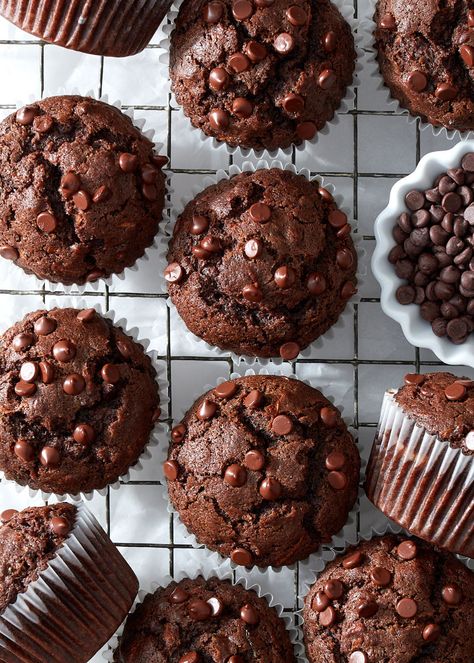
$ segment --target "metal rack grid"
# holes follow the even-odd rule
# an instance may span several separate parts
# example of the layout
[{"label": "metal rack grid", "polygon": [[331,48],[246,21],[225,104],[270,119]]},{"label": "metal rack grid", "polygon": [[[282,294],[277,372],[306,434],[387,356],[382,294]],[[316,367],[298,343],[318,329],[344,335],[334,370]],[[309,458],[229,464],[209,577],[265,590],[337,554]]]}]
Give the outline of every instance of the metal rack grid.
[{"label": "metal rack grid", "polygon": [[[125,108],[132,107],[154,127],[170,158],[169,171],[175,206],[203,176],[242,160],[212,149],[211,141],[201,144],[169,93],[166,69],[158,62],[160,30],[143,54],[119,61],[72,53],[38,41],[0,20],[0,58],[6,65],[0,73],[0,119],[14,110],[17,101],[54,93],[93,90],[97,95],[108,94],[110,99],[120,98]],[[292,151],[291,163],[321,175],[343,194],[345,204],[354,209],[354,229],[362,239],[368,262],[374,246],[373,219],[386,204],[388,190],[395,180],[411,172],[424,152],[449,145],[446,140],[421,131],[418,123],[409,125],[407,117],[388,110],[385,97],[364,66],[353,109],[339,116],[339,128],[334,128],[315,146],[303,152]],[[381,313],[377,286],[370,275],[362,290],[360,302],[349,306],[343,317],[344,325],[333,330],[310,359],[301,359],[284,369],[308,380],[345,405],[345,413],[359,433],[360,451],[365,460],[368,456],[384,388],[398,384],[405,372],[443,365],[429,352],[408,346],[399,327]],[[151,261],[132,277],[81,295],[91,301],[100,301],[106,309],[112,308],[152,339],[152,348],[158,352],[160,370],[168,378],[170,402],[165,421],[170,424],[205,386],[235,370],[232,360],[196,352],[192,344],[184,342],[183,325],[172,315],[158,284],[163,265]],[[166,512],[159,462],[159,454],[155,454],[142,473],[132,471],[132,481],[93,499],[89,505],[137,573],[145,590],[152,580],[207,561],[207,551],[191,552],[183,537],[182,526]],[[21,315],[25,307],[33,309],[66,296],[62,293],[31,289],[31,282],[0,260],[0,304],[3,312],[2,331]],[[298,596],[308,575],[308,566],[297,564],[295,569],[283,569],[280,573],[250,574],[264,589],[273,593],[289,612],[300,607]],[[0,509],[42,502],[4,484],[0,488]],[[363,499],[357,522],[357,531],[385,523],[385,518]],[[372,14],[374,0],[354,0],[355,17],[363,18]],[[472,369],[458,367],[453,371],[474,377]],[[99,654],[93,660],[103,660]]]}]

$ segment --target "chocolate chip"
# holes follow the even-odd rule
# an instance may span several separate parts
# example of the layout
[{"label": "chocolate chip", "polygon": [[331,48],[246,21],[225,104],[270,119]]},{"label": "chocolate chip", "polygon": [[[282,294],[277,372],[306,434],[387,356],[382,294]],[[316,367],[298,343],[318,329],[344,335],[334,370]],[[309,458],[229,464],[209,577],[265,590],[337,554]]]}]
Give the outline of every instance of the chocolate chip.
[{"label": "chocolate chip", "polygon": [[287,342],[281,345],[279,352],[282,359],[289,361],[294,360],[298,355],[301,349],[299,345],[295,342]]},{"label": "chocolate chip", "polygon": [[400,558],[406,561],[415,559],[417,555],[418,550],[415,542],[411,540],[406,540],[398,545],[397,549],[397,553]]},{"label": "chocolate chip", "polygon": [[298,114],[302,113],[305,107],[305,100],[301,95],[290,93],[284,97],[283,102],[283,107],[286,112],[292,114]]},{"label": "chocolate chip", "polygon": [[0,246],[0,255],[2,258],[14,261],[18,259],[19,255],[18,251],[15,247],[8,245],[4,245]]},{"label": "chocolate chip", "polygon": [[427,76],[422,72],[417,70],[412,72],[408,75],[407,80],[408,85],[413,91],[417,92],[421,92],[426,89],[428,82]]},{"label": "chocolate chip", "polygon": [[250,450],[245,454],[244,461],[244,466],[248,469],[252,471],[258,471],[264,468],[265,464],[265,458],[262,452],[255,450]]},{"label": "chocolate chip", "polygon": [[263,399],[263,394],[255,389],[250,391],[243,401],[244,406],[250,409],[255,409],[261,406]]},{"label": "chocolate chip", "polygon": [[242,566],[251,566],[253,562],[253,558],[250,552],[242,548],[237,548],[232,551],[230,556],[232,561],[236,564]]},{"label": "chocolate chip", "polygon": [[245,662],[242,656],[238,655],[234,655],[227,659],[226,663],[245,663]]},{"label": "chocolate chip", "polygon": [[97,189],[93,195],[92,199],[95,204],[100,204],[106,202],[111,196],[111,190],[107,186],[103,185]]},{"label": "chocolate chip", "polygon": [[347,485],[347,477],[344,472],[336,471],[331,471],[328,475],[328,481],[332,488],[336,490],[343,490]]},{"label": "chocolate chip", "polygon": [[409,598],[402,598],[397,602],[396,607],[396,611],[401,617],[406,619],[413,618],[416,614],[418,610],[417,603],[413,599]]},{"label": "chocolate chip", "polygon": [[337,79],[335,72],[331,69],[324,69],[320,74],[318,78],[318,85],[324,90],[328,90],[333,87],[336,83]]},{"label": "chocolate chip", "polygon": [[53,214],[47,212],[43,212],[37,215],[36,221],[38,228],[42,231],[46,233],[51,233],[55,231],[57,227],[57,221]]},{"label": "chocolate chip", "polygon": [[23,439],[19,439],[16,443],[14,447],[14,452],[17,457],[24,462],[31,462],[35,456],[35,452],[33,446]]},{"label": "chocolate chip", "polygon": [[336,256],[336,261],[339,267],[344,270],[348,270],[353,266],[354,262],[354,258],[352,252],[348,248],[344,248],[337,251]]},{"label": "chocolate chip", "polygon": [[60,516],[54,516],[50,522],[50,527],[54,534],[61,537],[65,537],[71,530],[71,526],[67,518]]},{"label": "chocolate chip", "polygon": [[425,200],[425,198],[422,192],[415,190],[411,190],[405,197],[405,202],[408,208],[413,211],[417,211],[423,207]]},{"label": "chocolate chip", "polygon": [[460,604],[462,600],[463,596],[461,589],[453,583],[444,586],[442,590],[442,595],[443,601],[447,604],[451,606],[455,606]]},{"label": "chocolate chip", "polygon": [[87,323],[91,322],[95,320],[97,316],[96,310],[92,308],[88,308],[90,309],[85,309],[79,312],[77,316],[77,318],[80,322]]},{"label": "chocolate chip", "polygon": [[2,524],[4,524],[8,522],[12,519],[14,515],[18,513],[18,510],[14,509],[7,509],[0,513],[0,520]]},{"label": "chocolate chip", "polygon": [[259,622],[259,616],[256,610],[253,606],[249,604],[245,604],[240,611],[240,616],[243,621],[247,624],[252,625],[257,625]]},{"label": "chocolate chip", "polygon": [[346,462],[346,458],[344,454],[340,452],[331,452],[326,458],[325,463],[327,470],[339,470],[343,468]]},{"label": "chocolate chip", "polygon": [[73,195],[73,201],[77,208],[82,211],[85,211],[89,209],[91,205],[91,198],[88,192],[83,190],[79,190],[76,194]]},{"label": "chocolate chip", "polygon": [[212,616],[212,609],[210,605],[205,601],[200,599],[192,599],[188,605],[188,613],[191,618],[196,621],[204,621],[208,619]]},{"label": "chocolate chip", "polygon": [[363,556],[360,551],[356,551],[351,554],[347,555],[344,559],[342,563],[343,568],[347,569],[351,569],[359,567],[363,561]]},{"label": "chocolate chip", "polygon": [[119,155],[119,166],[122,171],[129,174],[135,172],[138,167],[138,159],[137,155],[129,153],[124,152]]},{"label": "chocolate chip", "polygon": [[31,125],[34,119],[39,112],[38,108],[30,106],[25,106],[17,111],[16,116],[16,120],[20,125],[24,126]]},{"label": "chocolate chip", "polygon": [[248,301],[253,303],[257,303],[263,300],[263,296],[262,292],[258,284],[259,283],[252,283],[244,286],[242,293],[243,297]]},{"label": "chocolate chip", "polygon": [[219,398],[224,399],[228,399],[232,397],[236,393],[237,389],[237,385],[235,381],[226,381],[217,386],[214,390],[214,394]]},{"label": "chocolate chip", "polygon": [[92,426],[88,424],[78,424],[75,428],[73,432],[73,439],[78,443],[86,446],[91,444],[96,438],[95,432]]},{"label": "chocolate chip", "polygon": [[330,428],[332,428],[336,426],[339,416],[338,418],[339,412],[334,408],[325,406],[321,409],[320,414],[321,420],[324,424]]},{"label": "chocolate chip", "polygon": [[295,5],[293,5],[286,10],[286,16],[288,20],[293,26],[297,27],[301,27],[306,25],[308,19],[308,15],[302,7]]},{"label": "chocolate chip", "polygon": [[273,419],[271,427],[273,432],[274,432],[278,435],[288,435],[293,429],[293,423],[291,419],[286,415],[280,414]]},{"label": "chocolate chip", "polygon": [[223,612],[225,607],[223,603],[219,598],[215,597],[211,597],[211,598],[207,600],[207,602],[211,609],[211,616],[214,617],[219,617]]},{"label": "chocolate chip", "polygon": [[29,348],[34,343],[35,339],[33,335],[28,333],[20,333],[13,338],[12,345],[13,349],[17,352],[22,352]]},{"label": "chocolate chip", "polygon": [[203,17],[204,21],[210,24],[214,24],[219,22],[224,15],[224,6],[222,2],[217,1],[213,1],[206,4],[203,8]]},{"label": "chocolate chip", "polygon": [[226,468],[224,475],[224,482],[233,487],[241,487],[246,484],[247,478],[246,469],[235,463]]},{"label": "chocolate chip", "polygon": [[257,223],[265,223],[269,221],[272,213],[270,207],[264,203],[255,203],[249,208],[249,213],[251,220]]},{"label": "chocolate chip", "polygon": [[243,53],[236,53],[229,57],[228,64],[229,68],[233,70],[236,74],[242,73],[247,70],[250,66],[250,61],[248,57]]},{"label": "chocolate chip", "polygon": [[166,281],[170,283],[179,283],[184,277],[185,273],[183,268],[177,263],[173,262],[166,267],[164,271],[164,276]]},{"label": "chocolate chip", "polygon": [[81,180],[76,174],[69,170],[62,178],[60,187],[61,191],[65,198],[69,198],[79,191],[81,184]]},{"label": "chocolate chip", "polygon": [[192,652],[187,652],[182,656],[180,658],[178,662],[179,663],[200,663],[201,659],[200,655],[195,651],[190,651]]},{"label": "chocolate chip", "polygon": [[57,467],[60,463],[60,454],[58,450],[54,447],[45,446],[42,450],[40,454],[40,462],[43,466],[47,468],[52,467]]},{"label": "chocolate chip", "polygon": [[458,93],[458,89],[454,86],[448,83],[440,83],[436,88],[435,92],[435,96],[442,101],[451,101],[455,99]]},{"label": "chocolate chip", "polygon": [[343,594],[344,588],[342,583],[338,579],[334,579],[326,582],[323,588],[326,595],[332,600],[339,599]]},{"label": "chocolate chip", "polygon": [[254,259],[260,256],[263,250],[263,247],[261,241],[257,239],[252,239],[247,241],[244,248],[244,252],[247,257],[251,259]]},{"label": "chocolate chip", "polygon": [[437,624],[431,623],[423,628],[422,636],[425,641],[430,643],[436,641],[440,637],[441,633],[441,628]]},{"label": "chocolate chip", "polygon": [[252,3],[248,0],[234,0],[232,7],[232,11],[233,15],[236,20],[241,21],[245,20],[250,17],[253,13],[253,7]]},{"label": "chocolate chip", "polygon": [[394,17],[391,13],[387,13],[381,17],[380,24],[381,28],[389,30],[395,30],[396,26],[396,22]]},{"label": "chocolate chip", "polygon": [[33,396],[36,392],[37,388],[35,384],[21,380],[15,385],[14,390],[17,395],[21,397],[29,397]]},{"label": "chocolate chip", "polygon": [[51,384],[54,380],[54,368],[49,362],[45,361],[41,361],[39,364],[39,368],[41,376],[42,382],[45,384]]},{"label": "chocolate chip", "polygon": [[40,317],[34,324],[34,329],[35,333],[39,336],[45,336],[50,334],[54,332],[57,327],[57,323],[55,319],[45,316]]},{"label": "chocolate chip", "polygon": [[175,443],[179,443],[182,442],[185,436],[187,430],[185,425],[183,424],[179,424],[173,428],[171,434],[172,439]]},{"label": "chocolate chip", "polygon": [[179,466],[177,462],[173,460],[168,460],[163,463],[163,472],[166,479],[170,481],[174,481],[178,478],[179,474]]},{"label": "chocolate chip", "polygon": [[259,492],[263,499],[268,501],[272,501],[277,500],[280,496],[282,492],[282,488],[280,483],[275,479],[271,477],[266,477],[262,482],[259,488]]},{"label": "chocolate chip", "polygon": [[292,35],[288,33],[280,33],[274,41],[274,47],[277,52],[282,55],[286,55],[292,51],[295,46],[295,41]]},{"label": "chocolate chip", "polygon": [[222,91],[228,86],[230,79],[229,75],[226,70],[222,67],[217,67],[212,69],[209,75],[209,86],[215,91]]},{"label": "chocolate chip", "polygon": [[366,600],[358,604],[357,608],[357,612],[360,618],[370,618],[374,616],[378,611],[378,604],[373,600]]},{"label": "chocolate chip", "polygon": [[369,663],[369,659],[367,655],[363,652],[359,650],[355,650],[357,651],[352,652],[350,656],[349,657],[349,663]]},{"label": "chocolate chip", "polygon": [[400,304],[405,305],[413,303],[415,299],[416,295],[416,290],[412,286],[404,285],[406,286],[401,286],[397,289],[396,294],[396,299]]},{"label": "chocolate chip", "polygon": [[313,598],[311,606],[314,611],[319,613],[324,611],[330,604],[330,600],[328,596],[322,591],[318,591]]},{"label": "chocolate chip", "polygon": [[216,413],[217,409],[217,405],[212,401],[206,398],[200,404],[196,413],[197,418],[202,421],[210,420]]},{"label": "chocolate chip", "polygon": [[241,119],[247,119],[252,115],[254,107],[252,102],[248,99],[241,97],[237,97],[233,102],[232,107],[232,111],[234,115]]},{"label": "chocolate chip", "polygon": [[190,230],[191,234],[198,235],[202,234],[208,230],[209,226],[209,221],[207,217],[201,215],[193,214],[193,221],[192,226]]},{"label": "chocolate chip", "polygon": [[33,128],[36,132],[41,133],[46,133],[50,131],[53,126],[54,122],[53,118],[48,115],[44,115],[40,116],[36,116],[33,121]]},{"label": "chocolate chip", "polygon": [[188,600],[189,594],[182,588],[178,585],[169,596],[169,603],[177,605],[183,603]]},{"label": "chocolate chip", "polygon": [[34,383],[38,376],[39,372],[39,366],[34,362],[25,362],[20,369],[20,378],[24,381],[30,383]]},{"label": "chocolate chip", "polygon": [[320,612],[319,616],[319,620],[322,626],[328,627],[332,625],[336,622],[337,618],[337,614],[335,610],[332,606],[328,606],[324,611]]},{"label": "chocolate chip", "polygon": [[219,109],[213,109],[209,115],[209,122],[211,126],[215,131],[219,131],[224,130],[228,128],[230,124],[230,120],[229,115],[226,111]]},{"label": "chocolate chip", "polygon": [[371,573],[371,577],[374,583],[378,586],[385,587],[391,583],[392,576],[390,572],[383,567],[377,566],[372,569]]},{"label": "chocolate chip", "polygon": [[454,383],[450,385],[446,388],[444,392],[447,399],[451,401],[459,401],[465,398],[467,391],[466,387],[462,384],[458,382],[454,382]]},{"label": "chocolate chip", "polygon": [[471,45],[464,44],[460,46],[459,51],[461,57],[465,64],[470,68],[474,67],[474,49]]},{"label": "chocolate chip", "polygon": [[66,394],[71,395],[79,395],[85,390],[86,384],[84,378],[79,374],[74,373],[66,377],[63,382],[63,389]]},{"label": "chocolate chip", "polygon": [[321,274],[315,272],[309,275],[307,282],[307,287],[310,293],[317,296],[320,295],[326,291],[327,286],[325,277]]},{"label": "chocolate chip", "polygon": [[72,341],[66,339],[62,339],[54,344],[52,349],[52,353],[55,359],[60,362],[64,363],[71,362],[75,357],[77,353],[77,349],[75,345]]}]

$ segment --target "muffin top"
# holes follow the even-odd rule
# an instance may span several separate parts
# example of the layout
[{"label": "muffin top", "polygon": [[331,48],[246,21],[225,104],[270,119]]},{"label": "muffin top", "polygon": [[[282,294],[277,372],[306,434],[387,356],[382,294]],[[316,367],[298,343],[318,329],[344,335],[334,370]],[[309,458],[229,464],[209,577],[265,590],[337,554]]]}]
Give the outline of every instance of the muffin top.
[{"label": "muffin top", "polygon": [[168,254],[169,265],[165,272],[171,298],[189,329],[210,344],[245,355],[265,357],[279,356],[293,360],[302,349],[328,330],[337,320],[348,300],[355,292],[357,259],[346,215],[337,208],[330,194],[315,181],[310,182],[304,176],[274,168],[242,173],[207,188],[188,204],[176,223]]},{"label": "muffin top", "polygon": [[435,125],[442,125],[449,129],[472,130],[474,126],[474,10],[471,3],[466,0],[448,0],[444,2],[426,2],[408,3],[404,0],[379,0],[375,15],[376,24],[375,37],[381,71],[386,83],[393,95],[412,113]]},{"label": "muffin top", "polygon": [[174,93],[194,126],[230,145],[245,148],[276,150],[310,139],[332,118],[352,81],[356,56],[351,29],[334,5],[327,0],[184,0],[171,37],[170,60],[170,76]]},{"label": "muffin top", "polygon": [[206,661],[220,661],[228,663],[246,663],[252,661],[260,663],[292,663],[296,661],[290,639],[284,623],[278,616],[276,611],[253,591],[214,577],[207,580],[200,576],[195,579],[185,579],[178,583],[172,582],[165,588],[160,588],[153,594],[148,594],[144,600],[128,618],[113,659],[117,663],[202,663]]},{"label": "muffin top", "polygon": [[365,542],[329,563],[311,588],[305,600],[304,613],[304,637],[309,663],[408,663],[431,663],[442,661],[449,663],[471,663],[474,650],[474,574],[451,554],[441,552],[419,540],[388,535]]},{"label": "muffin top", "polygon": [[222,384],[198,399],[179,425],[173,429],[168,459],[164,466],[171,501],[185,524],[196,536],[199,542],[242,565],[274,566],[289,565],[308,556],[342,528],[356,499],[360,465],[357,448],[338,411],[320,392],[297,380],[284,377],[259,375],[243,377]]},{"label": "muffin top", "polygon": [[38,277],[66,284],[80,284],[123,271],[125,267],[133,265],[152,243],[162,216],[165,191],[165,179],[161,169],[166,160],[153,154],[153,143],[134,127],[130,119],[114,107],[90,98],[75,96],[59,96],[42,100],[19,110],[0,123],[0,254]]},{"label": "muffin top", "polygon": [[467,378],[460,378],[448,372],[422,374],[409,374],[405,376],[405,384],[395,395],[395,400],[411,418],[430,433],[448,442],[455,448],[461,448],[463,452],[469,455],[474,455],[474,380]]},{"label": "muffin top", "polygon": [[154,368],[141,345],[137,344],[120,329],[91,309],[82,311],[70,308],[32,312],[4,333],[0,340],[0,467],[8,478],[36,489],[59,494],[85,492],[102,488],[118,479],[137,460],[149,438],[159,400]]},{"label": "muffin top", "polygon": [[20,512],[10,509],[3,512],[0,517],[0,615],[4,612],[8,605],[15,602],[17,595],[25,591],[30,583],[36,580],[41,572],[55,556],[58,549],[63,543],[73,526],[76,518],[76,507],[66,503],[62,503],[49,506],[28,508]]}]

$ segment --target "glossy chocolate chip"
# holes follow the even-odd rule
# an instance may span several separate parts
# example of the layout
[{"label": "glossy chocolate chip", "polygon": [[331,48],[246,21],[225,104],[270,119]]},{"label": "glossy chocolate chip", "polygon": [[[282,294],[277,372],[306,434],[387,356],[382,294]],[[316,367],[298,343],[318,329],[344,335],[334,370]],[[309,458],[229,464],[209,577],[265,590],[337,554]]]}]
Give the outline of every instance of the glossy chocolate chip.
[{"label": "glossy chocolate chip", "polygon": [[87,323],[91,322],[95,320],[97,316],[97,312],[92,308],[88,308],[90,309],[85,309],[79,312],[77,316],[77,318],[80,322]]},{"label": "glossy chocolate chip", "polygon": [[47,446],[42,449],[40,456],[40,462],[44,467],[48,468],[53,467],[57,467],[60,463],[60,454],[58,450],[54,447]]},{"label": "glossy chocolate chip", "polygon": [[224,482],[233,487],[241,487],[246,484],[247,478],[247,474],[245,468],[235,463],[227,467],[224,474]]},{"label": "glossy chocolate chip", "polygon": [[257,303],[261,302],[263,298],[263,294],[258,284],[259,283],[251,283],[244,286],[242,293],[243,297],[248,301],[253,303]]},{"label": "glossy chocolate chip", "polygon": [[275,49],[278,53],[282,55],[286,55],[294,49],[295,45],[295,41],[292,35],[288,33],[280,33],[275,39],[273,45]]},{"label": "glossy chocolate chip", "polygon": [[373,617],[378,611],[378,605],[376,601],[372,600],[365,600],[358,604],[357,608],[357,612],[360,617],[366,619]]},{"label": "glossy chocolate chip", "polygon": [[257,625],[259,622],[259,617],[258,613],[254,607],[250,604],[246,604],[242,606],[240,612],[240,616],[243,621],[247,624],[252,625]]},{"label": "glossy chocolate chip", "polygon": [[252,471],[258,471],[263,469],[265,465],[265,457],[263,453],[257,450],[250,450],[245,454],[244,461],[244,466],[248,469]]},{"label": "glossy chocolate chip", "polygon": [[363,556],[361,552],[355,551],[344,558],[342,565],[345,569],[351,569],[359,567],[363,561]]},{"label": "glossy chocolate chip", "polygon": [[20,397],[32,397],[36,393],[37,389],[36,384],[24,381],[25,380],[21,380],[15,385],[14,389],[15,393]]},{"label": "glossy chocolate chip", "polygon": [[216,131],[220,131],[225,130],[230,126],[230,121],[229,114],[225,110],[219,109],[213,109],[209,115],[209,121],[211,128]]},{"label": "glossy chocolate chip", "polygon": [[349,663],[369,663],[369,659],[367,655],[362,651],[361,650],[357,650],[353,652],[352,652],[349,657]]},{"label": "glossy chocolate chip", "polygon": [[331,69],[324,69],[320,74],[318,78],[318,85],[324,90],[328,90],[332,88],[337,83],[337,78],[335,72]]},{"label": "glossy chocolate chip", "polygon": [[0,520],[2,524],[4,524],[10,521],[13,517],[15,515],[19,512],[15,509],[9,509],[2,511],[0,514]]},{"label": "glossy chocolate chip", "polygon": [[398,545],[397,549],[397,553],[399,557],[403,560],[408,561],[416,558],[418,550],[415,542],[411,540],[406,540]]},{"label": "glossy chocolate chip", "polygon": [[201,659],[200,655],[195,651],[189,651],[191,652],[187,652],[181,656],[178,662],[179,663],[200,663]]},{"label": "glossy chocolate chip", "polygon": [[281,345],[279,352],[281,357],[285,360],[290,361],[294,360],[299,354],[301,349],[299,345],[295,342],[290,342],[285,343]]},{"label": "glossy chocolate chip", "polygon": [[327,426],[331,428],[335,427],[337,423],[339,417],[339,413],[334,407],[324,406],[320,412],[320,416],[323,423]]},{"label": "glossy chocolate chip", "polygon": [[286,16],[288,20],[293,26],[300,27],[306,25],[308,18],[306,11],[301,7],[297,5],[293,5],[286,10]]},{"label": "glossy chocolate chip", "polygon": [[73,201],[76,206],[79,210],[84,211],[88,210],[91,206],[92,200],[88,192],[83,190],[79,190],[76,194],[73,195]]},{"label": "glossy chocolate chip", "polygon": [[173,591],[170,595],[168,600],[172,604],[179,604],[183,603],[188,600],[189,596],[188,592],[187,592],[182,588],[178,585]]},{"label": "glossy chocolate chip", "polygon": [[255,409],[261,406],[263,399],[263,394],[255,389],[250,391],[248,395],[244,398],[243,402],[244,406],[250,409]]},{"label": "glossy chocolate chip", "polygon": [[341,452],[331,452],[326,458],[325,463],[327,470],[339,470],[343,468],[346,462],[346,456]]},{"label": "glossy chocolate chip", "polygon": [[251,101],[243,97],[237,97],[233,102],[232,107],[232,111],[234,115],[241,119],[247,119],[252,115],[254,107]]},{"label": "glossy chocolate chip", "polygon": [[205,601],[200,599],[192,599],[188,605],[188,613],[191,618],[196,621],[204,621],[209,619],[212,615],[212,609],[210,605]]},{"label": "glossy chocolate chip", "polygon": [[261,255],[263,250],[263,246],[261,241],[257,239],[251,239],[246,242],[244,249],[245,254],[249,259],[253,259],[257,258]]},{"label": "glossy chocolate chip", "polygon": [[239,74],[247,71],[251,64],[249,58],[243,53],[235,53],[228,59],[228,64],[229,68],[233,70],[235,73]]},{"label": "glossy chocolate chip", "polygon": [[231,560],[236,564],[242,566],[251,566],[253,562],[253,558],[251,553],[243,548],[235,548],[231,553]]},{"label": "glossy chocolate chip", "polygon": [[111,363],[107,363],[102,367],[101,372],[101,376],[104,382],[108,384],[115,384],[119,382],[121,377],[120,367],[116,365]]},{"label": "glossy chocolate chip", "polygon": [[441,634],[441,629],[439,625],[431,623],[424,627],[422,632],[422,636],[424,641],[431,643],[437,641]]},{"label": "glossy chocolate chip", "polygon": [[219,617],[223,612],[225,607],[223,603],[219,598],[215,597],[211,597],[211,598],[207,600],[207,602],[211,609],[211,616],[215,618]]},{"label": "glossy chocolate chip", "polygon": [[217,408],[217,404],[207,398],[202,401],[197,410],[196,415],[199,420],[204,421],[209,420],[216,414]]},{"label": "glossy chocolate chip", "polygon": [[444,602],[450,606],[455,606],[460,604],[462,600],[463,596],[461,589],[453,583],[447,585],[442,588],[442,597]]},{"label": "glossy chocolate chip", "polygon": [[209,86],[215,91],[222,91],[228,86],[230,79],[229,75],[226,70],[222,67],[217,67],[212,69],[209,75]]},{"label": "glossy chocolate chip", "polygon": [[395,30],[396,26],[396,22],[394,17],[391,13],[387,13],[382,16],[382,17],[380,21],[380,25],[383,29],[390,30]]},{"label": "glossy chocolate chip", "polygon": [[15,116],[16,120],[19,124],[23,126],[27,126],[32,124],[34,119],[38,115],[39,109],[35,107],[31,106],[25,106],[17,111]]},{"label": "glossy chocolate chip", "polygon": [[178,478],[179,474],[179,466],[177,462],[172,460],[164,461],[163,468],[164,476],[170,481],[174,481]]},{"label": "glossy chocolate chip", "polygon": [[383,587],[389,585],[391,581],[392,577],[391,573],[384,567],[377,566],[372,569],[371,573],[371,577],[374,583],[378,586]]},{"label": "glossy chocolate chip", "polygon": [[270,220],[271,216],[271,208],[264,203],[255,203],[249,208],[249,213],[251,220],[257,223],[266,223]]},{"label": "glossy chocolate chip", "polygon": [[67,536],[71,529],[71,526],[67,518],[60,516],[54,516],[50,522],[50,527],[53,532],[56,536],[63,537]]},{"label": "glossy chocolate chip", "polygon": [[332,606],[329,606],[319,614],[319,619],[321,626],[328,627],[334,624],[337,620],[337,614],[335,610]]},{"label": "glossy chocolate chip", "polygon": [[48,212],[43,212],[37,215],[36,221],[38,228],[43,232],[47,233],[51,233],[55,231],[57,227],[57,221],[56,217],[52,214]]},{"label": "glossy chocolate chip", "polygon": [[77,349],[75,345],[72,341],[66,339],[62,339],[54,344],[52,349],[52,353],[54,357],[58,362],[65,363],[71,362],[75,358],[77,353]]},{"label": "glossy chocolate chip", "polygon": [[407,619],[413,618],[417,614],[418,608],[416,601],[410,598],[402,598],[397,602],[396,607],[396,611],[402,618]]},{"label": "glossy chocolate chip", "polygon": [[266,477],[262,482],[259,488],[259,492],[263,499],[268,501],[272,501],[276,500],[281,496],[282,490],[281,484],[275,479],[271,477]]},{"label": "glossy chocolate chip", "polygon": [[94,429],[90,424],[78,424],[75,428],[73,432],[73,438],[76,443],[86,446],[90,445],[94,441],[96,437]]},{"label": "glossy chocolate chip", "polygon": [[280,414],[273,419],[271,427],[273,432],[280,436],[287,435],[292,432],[293,428],[293,423],[291,419],[286,415]]},{"label": "glossy chocolate chip", "polygon": [[183,268],[177,263],[173,262],[166,267],[164,271],[164,276],[166,281],[170,283],[179,283],[184,277],[185,273]]},{"label": "glossy chocolate chip", "polygon": [[327,596],[332,600],[338,599],[343,596],[344,589],[343,585],[338,579],[332,579],[327,581],[324,585],[324,591]]},{"label": "glossy chocolate chip", "polygon": [[13,349],[17,352],[22,352],[32,346],[35,341],[35,337],[31,334],[27,333],[20,333],[13,338],[12,345]]},{"label": "glossy chocolate chip", "polygon": [[54,369],[52,365],[47,361],[41,361],[39,364],[39,368],[42,382],[47,385],[53,383],[54,379]]},{"label": "glossy chocolate chip", "polygon": [[14,448],[14,452],[17,457],[24,462],[30,462],[34,459],[35,455],[35,451],[33,446],[27,441],[23,439],[19,439],[15,444]]},{"label": "glossy chocolate chip", "polygon": [[322,294],[326,291],[327,285],[325,277],[321,274],[315,272],[310,274],[307,281],[307,287],[309,291],[312,295],[318,296]]},{"label": "glossy chocolate chip", "polygon": [[257,63],[263,61],[267,57],[268,53],[266,47],[262,44],[256,41],[252,40],[246,44],[245,50],[248,57],[253,63]]},{"label": "glossy chocolate chip", "polygon": [[66,377],[63,382],[63,389],[66,394],[72,396],[79,395],[85,390],[86,384],[84,378],[79,374],[75,373]]},{"label": "glossy chocolate chip", "polygon": [[2,258],[14,261],[18,259],[19,255],[18,251],[15,247],[8,245],[4,245],[0,246],[0,255]]},{"label": "glossy chocolate chip", "polygon": [[243,21],[249,18],[253,14],[254,8],[252,3],[248,0],[235,0],[232,4],[232,12],[235,19],[239,21]]}]

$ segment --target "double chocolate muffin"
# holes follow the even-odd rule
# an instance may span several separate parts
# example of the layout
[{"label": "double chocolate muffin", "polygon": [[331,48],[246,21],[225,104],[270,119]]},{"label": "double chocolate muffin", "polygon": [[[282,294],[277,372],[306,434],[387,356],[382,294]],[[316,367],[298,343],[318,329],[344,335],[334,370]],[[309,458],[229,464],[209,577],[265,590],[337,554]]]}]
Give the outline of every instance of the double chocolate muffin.
[{"label": "double chocolate muffin", "polygon": [[221,384],[198,399],[179,425],[173,428],[168,458],[164,465],[171,502],[186,526],[202,544],[241,565],[276,566],[289,565],[310,555],[342,528],[357,497],[360,463],[357,448],[338,411],[320,392],[295,379],[261,375],[240,378]]},{"label": "double chocolate muffin", "polygon": [[130,119],[114,107],[90,98],[75,96],[60,96],[46,99],[22,108],[0,123],[0,256],[12,260],[26,271],[40,278],[65,284],[82,284],[119,273],[136,262],[152,243],[162,216],[165,193],[165,179],[161,169],[167,160],[153,153],[153,144],[132,123]]},{"label": "double chocolate muffin", "polygon": [[439,551],[418,540],[389,535],[365,542],[329,563],[311,588],[305,600],[304,615],[304,639],[309,663],[414,663],[434,663],[440,661],[448,663],[472,663],[474,650],[474,574],[453,556]]},{"label": "double chocolate muffin", "polygon": [[171,298],[190,331],[211,344],[238,354],[263,357],[279,356],[289,360],[295,359],[301,350],[327,331],[337,320],[356,289],[357,255],[350,235],[351,229],[346,215],[337,208],[330,193],[317,182],[284,170],[274,168],[242,173],[209,187],[188,204],[176,223],[168,254],[169,264],[165,272]]},{"label": "double chocolate muffin", "polygon": [[230,145],[259,150],[274,150],[309,140],[333,117],[352,81],[356,56],[351,28],[333,4],[327,0],[184,0],[171,37],[170,58],[170,76],[174,94],[194,126]]},{"label": "double chocolate muffin", "polygon": [[381,73],[393,96],[411,113],[434,125],[464,131],[474,129],[474,7],[466,0],[449,0],[445,2],[428,2],[408,3],[401,0],[379,0],[374,19],[376,23],[375,39]]},{"label": "double chocolate muffin", "polygon": [[278,617],[277,612],[253,591],[212,576],[207,580],[200,576],[195,579],[185,579],[178,583],[172,582],[166,587],[146,596],[144,600],[128,618],[114,656],[115,663],[201,663],[208,661],[220,661],[228,663],[296,663],[293,647],[283,621]]},{"label": "double chocolate muffin", "polygon": [[148,441],[153,427],[159,400],[154,368],[142,348],[120,329],[91,309],[82,311],[67,308],[32,312],[8,330],[0,339],[0,468],[7,478],[32,488],[58,494],[86,492],[102,488],[114,482],[136,462]]}]

